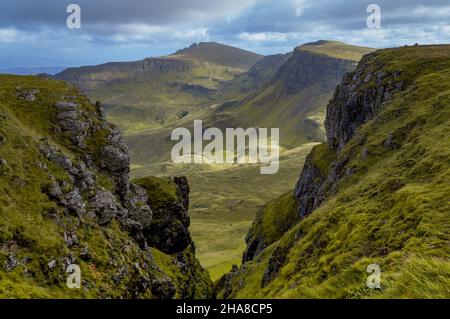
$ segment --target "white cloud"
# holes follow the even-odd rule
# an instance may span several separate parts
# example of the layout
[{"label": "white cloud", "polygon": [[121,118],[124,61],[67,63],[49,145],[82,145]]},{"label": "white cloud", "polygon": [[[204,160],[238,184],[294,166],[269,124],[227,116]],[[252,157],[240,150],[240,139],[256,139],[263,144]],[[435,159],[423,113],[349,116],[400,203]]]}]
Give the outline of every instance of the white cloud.
[{"label": "white cloud", "polygon": [[293,0],[293,3],[295,11],[296,16],[300,17],[303,13],[306,8],[309,7],[310,3],[310,0]]},{"label": "white cloud", "polygon": [[0,29],[0,43],[12,43],[17,41],[18,39],[18,31],[14,29],[10,28],[6,28],[4,29]]},{"label": "white cloud", "polygon": [[118,27],[116,32],[111,36],[107,36],[115,42],[120,43],[127,43],[129,44],[138,42],[161,41],[164,39],[167,41],[179,40],[200,41],[209,41],[209,29],[204,27],[194,28],[178,28],[159,26],[140,24],[126,24]]},{"label": "white cloud", "polygon": [[245,32],[238,35],[240,40],[249,41],[255,41],[259,42],[266,41],[279,42],[283,42],[288,40],[289,34],[285,33],[272,32],[268,32],[250,33]]}]

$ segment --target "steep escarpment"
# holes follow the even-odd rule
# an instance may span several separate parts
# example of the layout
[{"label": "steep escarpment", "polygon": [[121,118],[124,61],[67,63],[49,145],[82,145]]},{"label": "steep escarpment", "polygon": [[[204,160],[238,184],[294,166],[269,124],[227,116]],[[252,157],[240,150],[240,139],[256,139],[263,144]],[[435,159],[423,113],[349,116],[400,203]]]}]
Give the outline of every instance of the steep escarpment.
[{"label": "steep escarpment", "polygon": [[325,139],[323,124],[326,104],[332,96],[334,88],[339,84],[344,74],[353,70],[362,54],[359,52],[369,52],[370,49],[347,45],[343,43],[338,43],[334,49],[344,49],[354,53],[356,60],[346,56],[334,55],[332,50],[324,52],[329,46],[329,41],[323,41],[314,45],[315,51],[310,49],[311,45],[303,45],[296,48],[291,54],[275,59],[282,62],[267,78],[261,88],[250,94],[241,101],[233,106],[233,114],[242,121],[244,126],[273,127],[280,127],[280,142],[283,146],[290,147],[313,141],[321,141]]},{"label": "steep escarpment", "polygon": [[[219,294],[225,297],[275,297],[302,298],[306,297],[361,298],[376,297],[449,298],[450,251],[448,245],[450,239],[448,194],[450,194],[450,145],[447,137],[450,126],[450,62],[450,46],[438,46],[418,46],[381,50],[364,57],[354,72],[344,77],[342,84],[337,88],[327,108],[326,131],[328,139],[326,143],[315,147],[307,158],[294,192],[276,200],[278,208],[264,209],[250,231],[248,246],[242,267],[236,267],[220,281]],[[366,284],[368,274],[366,270],[369,264],[378,264],[381,270],[381,289],[369,289]],[[270,238],[272,224],[263,220],[276,220],[277,209],[285,231]],[[255,243],[266,242],[255,249]]]},{"label": "steep escarpment", "polygon": [[[0,84],[0,295],[4,297],[40,297],[137,298],[210,297],[212,291],[207,274],[198,263],[188,229],[188,185],[186,179],[161,180],[152,177],[153,183],[130,183],[130,158],[127,147],[118,129],[106,121],[100,103],[93,104],[76,89],[58,81],[33,77],[1,76]],[[65,281],[74,265],[81,268],[81,289],[69,289]],[[167,220],[159,228],[160,216],[165,216]],[[173,196],[167,196],[167,188],[173,189]],[[159,201],[164,201],[164,206],[155,205]]]},{"label": "steep escarpment", "polygon": [[[336,191],[338,182],[345,177],[353,175],[353,168],[346,165],[350,156],[341,156],[338,160],[333,160],[350,140],[361,126],[372,119],[387,105],[391,102],[394,95],[405,88],[404,77],[401,77],[402,70],[388,70],[382,62],[378,60],[376,54],[371,54],[364,57],[356,71],[347,75],[343,80],[341,85],[337,88],[331,101],[328,106],[325,124],[327,136],[327,143],[315,148],[307,158],[301,175],[294,192],[295,197],[299,200],[298,212],[301,217],[305,217],[318,207],[331,194]],[[368,157],[368,151],[365,147],[362,151],[362,157]]]},{"label": "steep escarpment", "polygon": [[261,88],[265,84],[270,81],[279,68],[291,55],[291,53],[279,54],[266,56],[256,63],[246,72],[239,75],[235,78],[229,81],[222,82],[219,86],[219,94],[222,100],[229,100],[237,102],[238,100],[243,98],[247,95]]}]

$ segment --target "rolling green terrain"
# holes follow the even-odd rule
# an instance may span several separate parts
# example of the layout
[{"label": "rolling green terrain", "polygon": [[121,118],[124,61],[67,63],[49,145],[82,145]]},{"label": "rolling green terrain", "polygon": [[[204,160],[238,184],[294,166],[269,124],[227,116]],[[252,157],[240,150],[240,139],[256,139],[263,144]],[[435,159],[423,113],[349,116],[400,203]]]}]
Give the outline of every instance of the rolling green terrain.
[{"label": "rolling green terrain", "polygon": [[254,53],[211,42],[207,43],[194,44],[190,47],[179,51],[169,56],[150,58],[135,62],[111,63],[90,67],[70,68],[56,75],[56,78],[70,82],[82,89],[91,99],[102,101],[110,119],[126,134],[144,130],[164,127],[193,112],[207,108],[218,101],[215,97],[219,84],[224,81],[230,80],[246,71],[263,57]]},{"label": "rolling green terrain", "polygon": [[[345,77],[328,105],[326,122],[327,142],[315,147],[308,157],[294,191],[289,192],[268,204],[254,222],[247,236],[246,262],[221,279],[219,297],[235,298],[450,298],[450,165],[450,142],[448,135],[450,127],[450,45],[436,46],[418,46],[380,50],[364,57],[355,72]],[[366,286],[367,266],[375,263],[381,267],[381,289],[370,289]]]},{"label": "rolling green terrain", "polygon": [[[165,298],[355,298],[450,298],[450,107],[450,45],[413,46],[375,51],[338,42],[320,41],[296,47],[292,53],[266,57],[215,43],[199,43],[166,57],[67,70],[56,76],[75,85],[44,77],[0,75],[0,298]],[[179,127],[191,128],[195,119],[202,119],[205,127],[280,127],[280,170],[275,175],[261,175],[257,164],[174,164],[170,158],[172,129]],[[65,283],[73,265],[81,267],[81,289],[70,289]],[[381,287],[372,289],[367,286],[369,264],[381,268]],[[125,136],[105,118],[109,117],[125,130]],[[101,99],[107,110],[106,116],[100,102],[90,102],[94,99]]]},{"label": "rolling green terrain", "polygon": [[[117,80],[97,84],[93,77],[99,77],[102,72],[115,74],[115,65],[108,64],[91,68],[70,69],[56,76],[82,87],[92,99],[99,99],[105,104],[108,118],[124,130],[126,141],[130,148],[132,163],[132,175],[137,178],[149,175],[162,176],[187,176],[191,185],[191,208],[192,224],[191,229],[201,263],[209,270],[213,280],[217,279],[241,260],[246,232],[259,209],[266,202],[291,189],[303,164],[305,156],[313,145],[325,139],[323,124],[326,105],[345,72],[353,70],[361,56],[373,49],[348,45],[340,42],[320,41],[297,47],[292,53],[263,57],[249,54],[248,52],[213,43],[194,45],[162,59],[172,61],[198,63],[202,65],[202,75],[193,75],[192,68],[180,68],[169,71],[167,77],[149,76],[142,82],[141,75],[129,74],[126,81],[129,85]],[[195,119],[202,119],[205,127],[217,127],[223,130],[228,127],[280,127],[281,156],[280,171],[272,176],[261,176],[257,165],[174,165],[169,156],[174,142],[170,141],[171,131],[178,127],[192,128]],[[172,90],[173,77],[179,82],[200,84],[212,90],[206,94],[200,94],[196,91]],[[164,113],[160,122],[156,121],[155,112]],[[218,75],[217,70],[228,70],[227,76]],[[175,112],[187,111],[175,116]],[[152,89],[157,84],[158,90]]]}]

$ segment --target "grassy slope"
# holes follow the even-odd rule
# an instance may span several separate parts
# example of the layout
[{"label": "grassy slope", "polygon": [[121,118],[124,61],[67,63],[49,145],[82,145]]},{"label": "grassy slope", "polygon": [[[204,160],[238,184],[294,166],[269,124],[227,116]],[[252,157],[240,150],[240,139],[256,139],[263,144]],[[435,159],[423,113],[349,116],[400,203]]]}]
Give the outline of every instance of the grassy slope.
[{"label": "grassy slope", "polygon": [[281,54],[266,56],[250,68],[248,72],[243,73],[239,75],[232,80],[220,83],[218,95],[222,101],[234,101],[236,102],[243,98],[250,93],[262,87],[266,83],[270,81],[278,69],[291,55],[291,53]]},{"label": "grassy slope", "polygon": [[[245,97],[241,103],[224,110],[220,108],[205,108],[193,112],[184,118],[162,128],[144,131],[126,136],[132,152],[133,175],[139,178],[148,174],[159,175],[187,175],[192,187],[191,199],[193,204],[191,208],[192,224],[191,228],[194,240],[197,244],[199,258],[204,266],[208,268],[214,281],[231,268],[231,264],[240,264],[246,232],[260,207],[270,200],[289,190],[295,182],[306,154],[314,143],[324,138],[322,124],[325,117],[325,107],[332,94],[332,88],[324,89],[317,84],[313,84],[291,94],[286,94],[283,85],[283,79],[270,79],[277,71],[281,61],[285,62],[293,54],[289,54],[267,61],[276,66],[276,70],[272,70],[266,65],[261,76],[271,83]],[[245,126],[262,127],[280,127],[281,143],[290,147],[282,148],[284,153],[279,172],[272,176],[260,176],[258,167],[226,167],[196,166],[192,167],[174,166],[170,160],[170,151],[173,144],[169,139],[170,133],[174,127],[191,127],[194,119],[204,118],[204,127],[211,126],[222,128]],[[222,85],[227,91],[238,94],[242,79],[246,78],[246,73]],[[355,54],[365,51],[359,48],[339,43],[339,47]],[[313,124],[314,129],[310,129],[308,125],[299,125],[304,119]],[[286,65],[286,72],[292,71],[293,67]],[[328,46],[329,41],[316,47]],[[215,194],[210,194],[213,187]],[[222,236],[216,236],[218,231]]]},{"label": "grassy slope", "polygon": [[157,129],[176,121],[187,112],[191,113],[217,103],[215,93],[221,82],[230,80],[249,69],[255,63],[260,60],[262,56],[243,50],[215,43],[200,43],[179,51],[172,55],[158,58],[151,58],[140,61],[124,63],[110,63],[98,66],[69,69],[57,75],[57,78],[69,81],[80,87],[93,99],[102,101],[106,106],[109,118],[127,134],[149,129]]},{"label": "grassy slope", "polygon": [[194,59],[202,61],[207,61],[214,64],[236,68],[247,69],[251,68],[256,62],[264,57],[255,53],[230,46],[214,42],[201,42],[192,44],[190,47],[178,51],[169,57],[176,58],[183,58]]},{"label": "grassy slope", "polygon": [[[426,46],[377,51],[378,59],[390,70],[403,70],[402,77],[410,85],[409,89],[395,96],[394,100],[374,119],[362,126],[355,137],[351,140],[340,154],[340,159],[348,155],[351,161],[346,165],[353,168],[353,175],[342,182],[337,193],[326,201],[322,206],[287,232],[253,261],[246,264],[234,278],[235,289],[233,297],[324,298],[450,298],[450,228],[450,199],[450,141],[447,136],[450,129],[450,46]],[[273,281],[266,288],[261,288],[261,280],[271,256],[278,249],[286,252],[287,261]],[[366,267],[373,262],[379,264],[382,272],[381,289],[370,290],[366,286]],[[389,150],[383,147],[383,142],[392,131],[397,138],[396,142],[402,146],[398,149]],[[360,155],[364,146],[368,149],[369,156],[364,159]],[[277,214],[271,211],[266,218],[273,218]],[[323,158],[314,158],[323,167]],[[368,137],[362,144],[358,142],[362,136]]]},{"label": "grassy slope", "polygon": [[[133,269],[126,274],[119,285],[110,278],[117,272],[116,266],[111,264],[111,260],[120,259],[115,261],[117,265],[133,265],[146,263],[145,254],[130,237],[115,221],[109,227],[101,227],[87,216],[82,222],[83,227],[78,227],[80,220],[72,215],[61,215],[55,202],[50,200],[41,189],[52,182],[50,174],[58,180],[64,180],[71,184],[68,174],[61,168],[43,158],[38,151],[41,139],[48,138],[72,158],[79,155],[73,152],[69,142],[65,137],[51,132],[55,124],[55,110],[53,106],[63,96],[76,96],[76,103],[81,105],[86,112],[95,112],[94,106],[74,88],[68,86],[62,82],[31,77],[6,76],[2,75],[0,79],[0,136],[7,139],[0,144],[0,158],[5,159],[8,164],[0,167],[0,297],[9,298],[109,298],[129,296],[133,293],[127,290],[131,282],[139,277]],[[174,265],[175,256],[167,255],[152,248],[152,254],[159,269],[154,271],[155,278],[168,276],[180,287],[186,284],[186,279]],[[81,268],[84,289],[68,289],[65,284],[67,275],[61,268],[61,260],[66,256],[73,256],[76,262]],[[39,90],[36,101],[31,102],[17,100],[16,91],[19,87],[23,90]],[[77,235],[79,244],[69,249],[64,242],[64,229],[73,229]],[[10,255],[16,257],[20,264],[12,271],[7,272],[4,266]],[[109,176],[101,172],[95,172],[101,185],[107,189],[112,182]],[[89,248],[90,259],[81,258],[81,252],[85,246]],[[195,264],[195,255],[186,249],[185,256]],[[47,265],[52,260],[57,260],[58,266],[52,270]],[[48,171],[39,167],[40,162],[48,165]],[[151,291],[140,296],[152,297]],[[102,141],[91,141],[92,146]],[[53,219],[56,213],[58,222]],[[204,277],[205,283],[210,279]],[[202,268],[197,264],[197,270]]]},{"label": "grassy slope", "polygon": [[267,201],[290,189],[298,176],[299,169],[302,165],[306,155],[315,144],[308,144],[289,151],[285,151],[280,160],[280,171],[274,175],[260,175],[258,166],[250,165],[175,165],[169,161],[142,166],[133,166],[132,175],[138,177],[158,173],[162,176],[167,175],[173,176],[184,175],[188,177],[191,188],[191,204],[190,208],[191,224],[190,228],[193,239],[196,244],[198,257],[202,265],[208,269],[212,280],[218,279],[231,268],[232,264],[240,264],[245,246],[244,237],[259,208]]},{"label": "grassy slope", "polygon": [[[236,57],[231,60],[220,56],[214,46],[207,49],[209,57],[205,58],[199,46],[193,48],[179,51],[169,59],[195,64],[197,75],[193,77],[192,72],[172,72],[156,82],[152,80],[111,83],[90,93],[91,97],[116,106],[110,107],[107,112],[109,120],[126,129],[126,139],[132,154],[133,176],[137,178],[149,175],[188,175],[192,190],[191,199],[192,234],[197,245],[199,258],[210,271],[212,278],[216,279],[229,270],[232,264],[239,264],[245,243],[243,239],[259,207],[269,200],[289,190],[294,183],[304,159],[312,144],[324,138],[322,125],[325,114],[325,106],[332,94],[332,88],[325,90],[316,85],[312,85],[294,94],[284,94],[283,80],[273,82],[255,93],[251,92],[235,110],[221,109],[220,101],[242,97],[242,86],[250,91],[261,88],[257,80],[270,81],[280,65],[293,54],[265,58],[255,65],[257,75],[256,79],[249,75],[253,70],[235,77],[243,69],[230,73],[230,66],[222,67],[230,61],[239,62],[241,51],[237,57],[235,52],[225,54]],[[175,127],[191,127],[195,119],[203,119],[205,126],[212,126],[221,128],[245,126],[281,128],[281,142],[289,147],[281,164],[280,172],[274,176],[261,178],[258,167],[175,167],[170,160],[170,151],[173,144],[170,140],[170,134]],[[219,93],[207,96],[189,94],[174,88],[167,91],[166,82],[179,82],[198,83],[211,88],[219,88]],[[360,48],[341,44],[339,48],[360,55]],[[188,110],[189,114],[179,120],[175,115],[179,110]],[[308,125],[298,128],[298,123],[305,119],[314,129],[310,130]],[[218,57],[212,65],[210,48]],[[331,53],[328,41],[315,48],[327,47]],[[158,122],[153,121],[157,117],[165,120]],[[216,236],[218,229],[223,236]],[[216,191],[211,197],[211,188]],[[267,190],[268,183],[272,189]]]},{"label": "grassy slope", "polygon": [[[334,88],[340,81],[339,76],[333,77],[339,67],[336,61],[341,60],[340,68],[350,71],[354,68],[354,61],[359,61],[364,54],[373,51],[373,49],[345,44],[340,42],[324,41],[319,41],[314,43],[302,45],[296,48],[292,54],[272,77],[271,81],[233,107],[230,113],[248,126],[269,127],[279,127],[281,144],[290,148],[312,141],[324,140],[323,120],[324,122],[326,104],[332,96]],[[287,88],[298,80],[294,90]],[[303,53],[312,53],[312,57]]]},{"label": "grassy slope", "polygon": [[319,41],[305,44],[296,48],[296,50],[302,51],[306,51],[324,55],[337,58],[351,60],[358,62],[362,56],[373,51],[375,49],[367,47],[353,46],[346,44],[342,42],[334,41],[325,41],[321,40]]}]

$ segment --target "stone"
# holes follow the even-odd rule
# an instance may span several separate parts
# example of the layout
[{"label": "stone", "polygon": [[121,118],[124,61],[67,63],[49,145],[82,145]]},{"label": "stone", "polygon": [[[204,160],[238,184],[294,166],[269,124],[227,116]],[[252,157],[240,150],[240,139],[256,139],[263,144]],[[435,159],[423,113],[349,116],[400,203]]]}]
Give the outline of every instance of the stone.
[{"label": "stone", "polygon": [[385,139],[383,143],[383,147],[387,149],[393,149],[398,147],[397,143],[395,141],[395,137],[391,132],[386,139]]},{"label": "stone", "polygon": [[75,232],[64,232],[64,241],[67,247],[71,247],[78,244],[79,243],[77,235]]},{"label": "stone", "polygon": [[90,261],[92,256],[92,255],[88,246],[86,245],[84,245],[80,250],[80,251],[79,255],[82,260],[86,261]]},{"label": "stone", "polygon": [[60,186],[59,185],[56,181],[53,181],[52,184],[47,187],[46,192],[50,199],[58,200],[56,201],[61,202],[64,198],[64,196]]},{"label": "stone", "polygon": [[19,100],[23,100],[31,102],[36,100],[36,96],[40,91],[36,89],[26,90],[27,89],[17,88],[16,93],[16,95]]},{"label": "stone", "polygon": [[136,207],[136,205],[141,205],[147,203],[148,199],[147,191],[142,187],[138,185],[134,184],[130,184],[130,197],[129,201],[133,207]]},{"label": "stone", "polygon": [[105,145],[101,153],[102,168],[103,167],[113,174],[117,174],[125,172],[129,172],[130,157],[128,153],[128,148],[124,145]]},{"label": "stone", "polygon": [[47,265],[49,269],[53,269],[55,268],[57,264],[56,260],[51,260]]},{"label": "stone", "polygon": [[89,208],[94,211],[98,219],[99,225],[108,225],[114,217],[116,217],[118,213],[118,208],[116,204],[115,198],[111,192],[99,190],[89,202]]},{"label": "stone", "polygon": [[180,177],[173,177],[172,180],[178,187],[177,193],[180,198],[183,205],[186,210],[189,208],[189,197],[190,189],[188,181],[186,177],[182,176]]},{"label": "stone", "polygon": [[[325,123],[328,143],[335,150],[340,151],[345,145],[354,135],[356,131],[360,126],[373,118],[392,98],[395,94],[403,89],[404,83],[397,80],[403,71],[399,70],[389,72],[381,70],[372,74],[370,70],[371,63],[374,58],[374,54],[368,54],[363,58],[355,72],[344,77],[342,83],[337,87],[331,100],[327,108],[327,115]],[[375,86],[363,87],[364,80],[370,78],[375,78]]]},{"label": "stone", "polygon": [[60,151],[54,146],[51,145],[46,142],[42,144],[39,146],[40,153],[50,161],[60,166],[65,170],[69,172],[73,170],[72,162],[69,157]]},{"label": "stone", "polygon": [[60,102],[55,103],[55,108],[56,108],[58,112],[65,112],[73,110],[78,109],[78,105],[76,103],[63,101],[58,101]]},{"label": "stone", "polygon": [[287,261],[287,255],[289,251],[289,247],[278,246],[274,251],[269,259],[268,265],[263,275],[261,282],[261,288],[263,288],[269,284],[276,277],[280,271],[282,267]]},{"label": "stone", "polygon": [[153,296],[157,299],[170,299],[174,296],[176,291],[175,286],[170,279],[171,278],[165,277],[161,277],[163,278],[158,278],[153,280],[151,284],[152,288],[151,289]]},{"label": "stone", "polygon": [[15,256],[14,254],[9,254],[7,258],[7,259],[4,264],[5,266],[6,271],[10,272],[11,271],[15,269],[19,264],[19,262]]},{"label": "stone", "polygon": [[70,192],[66,194],[65,193],[64,199],[65,197],[65,205],[69,211],[69,212],[74,213],[78,215],[81,215],[85,213],[85,203],[84,203],[81,195],[78,189],[75,189]]}]

